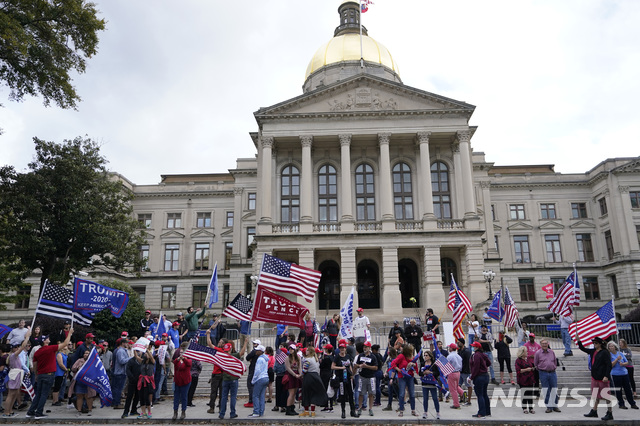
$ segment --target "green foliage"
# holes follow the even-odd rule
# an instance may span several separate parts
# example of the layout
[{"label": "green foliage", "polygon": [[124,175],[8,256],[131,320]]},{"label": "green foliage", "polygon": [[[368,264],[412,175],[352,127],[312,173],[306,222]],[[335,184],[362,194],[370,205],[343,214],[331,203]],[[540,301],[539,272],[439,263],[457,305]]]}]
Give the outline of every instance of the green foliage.
[{"label": "green foliage", "polygon": [[66,283],[71,273],[76,273],[81,270],[109,270],[121,272],[133,272],[143,265],[143,260],[139,257],[138,246],[143,243],[137,221],[132,217],[131,194],[122,183],[107,171],[105,158],[100,155],[98,145],[91,140],[79,138],[59,144],[35,139],[36,155],[33,162],[29,164],[30,172],[18,173],[11,166],[0,167],[0,278],[3,274],[11,279],[0,280],[0,290],[13,288],[33,271],[41,271],[41,284],[46,279],[54,283]]},{"label": "green foliage", "polygon": [[130,336],[137,336],[140,329],[140,321],[144,316],[145,307],[138,294],[132,290],[130,286],[121,281],[111,280],[100,280],[99,283],[106,286],[127,292],[130,298],[126,310],[120,318],[115,318],[108,309],[96,314],[91,325],[95,335],[100,339],[104,339],[110,342],[111,348],[115,344],[115,340],[120,337],[122,331],[128,331]]},{"label": "green foliage", "polygon": [[640,306],[639,306],[630,311],[627,315],[623,317],[623,321],[626,322],[640,322]]},{"label": "green foliage", "polygon": [[70,71],[74,70],[79,73],[85,72],[87,59],[96,54],[99,40],[97,32],[105,29],[105,20],[97,17],[98,12],[94,3],[88,3],[83,0],[57,0],[53,1],[33,0],[0,0],[0,82],[10,88],[10,99],[20,101],[27,95],[36,96],[41,94],[46,106],[52,101],[62,108],[75,108],[80,98],[71,82]]}]

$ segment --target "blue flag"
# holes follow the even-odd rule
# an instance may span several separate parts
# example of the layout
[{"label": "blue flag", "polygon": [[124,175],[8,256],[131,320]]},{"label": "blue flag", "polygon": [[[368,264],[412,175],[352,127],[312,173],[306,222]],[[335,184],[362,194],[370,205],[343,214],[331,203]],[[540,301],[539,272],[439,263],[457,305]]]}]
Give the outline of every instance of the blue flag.
[{"label": "blue flag", "polygon": [[211,279],[209,289],[209,293],[208,308],[212,308],[213,303],[218,303],[219,297],[217,270],[217,262],[216,262],[213,273]]},{"label": "blue flag", "polygon": [[162,312],[160,312],[157,328],[156,328],[154,333],[153,336],[157,338],[162,336],[164,333],[168,333],[167,329],[167,325],[165,321],[164,316]]},{"label": "blue flag", "polygon": [[129,294],[123,291],[104,286],[100,284],[79,278],[74,278],[73,312],[78,312],[84,315],[93,317],[95,313],[100,312],[106,308],[109,308],[111,312],[116,318],[120,318],[124,312],[128,304],[129,298]]},{"label": "blue flag", "polygon": [[94,389],[99,396],[103,406],[110,406],[113,399],[110,382],[107,373],[95,348],[93,348],[87,360],[76,374],[75,379],[80,382]]},{"label": "blue flag", "polygon": [[504,314],[504,310],[501,303],[501,290],[498,290],[495,294],[491,304],[488,308],[487,315],[497,321],[502,321]]},{"label": "blue flag", "polygon": [[0,339],[6,334],[13,330],[12,328],[7,326],[3,324],[0,324]]}]

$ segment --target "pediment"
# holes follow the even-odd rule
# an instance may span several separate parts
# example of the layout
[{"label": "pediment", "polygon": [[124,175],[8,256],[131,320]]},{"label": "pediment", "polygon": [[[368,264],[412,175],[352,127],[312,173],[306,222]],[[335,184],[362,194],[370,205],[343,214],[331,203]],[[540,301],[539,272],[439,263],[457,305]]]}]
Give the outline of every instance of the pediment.
[{"label": "pediment", "polygon": [[563,225],[557,222],[553,221],[548,221],[539,226],[541,230],[555,230],[564,229]]},{"label": "pediment", "polygon": [[216,237],[214,233],[206,229],[201,229],[189,235],[192,238],[211,238]]},{"label": "pediment", "polygon": [[517,222],[506,228],[510,231],[529,231],[533,230],[533,226],[527,223],[523,222]]},{"label": "pediment", "polygon": [[296,115],[343,113],[396,113],[403,112],[420,113],[461,114],[469,117],[476,107],[472,105],[377,77],[368,75],[359,75],[334,84],[266,108],[262,108],[255,113],[256,118],[277,115],[298,114]]},{"label": "pediment", "polygon": [[250,211],[250,212],[243,215],[241,219],[244,221],[249,220],[255,217],[255,211]]},{"label": "pediment", "polygon": [[232,236],[233,234],[233,229],[228,229],[228,230],[221,233],[220,235],[221,237],[228,236]]},{"label": "pediment", "polygon": [[596,225],[590,222],[589,222],[582,220],[577,222],[570,225],[571,230],[572,229],[592,229],[596,228]]},{"label": "pediment", "polygon": [[493,225],[494,232],[498,232],[502,230],[502,227],[496,224]]},{"label": "pediment", "polygon": [[633,161],[631,161],[627,164],[620,166],[615,169],[614,170],[615,173],[640,173],[640,158],[637,159]]},{"label": "pediment", "polygon": [[171,230],[160,235],[161,238],[164,239],[174,238],[178,238],[182,239],[185,238],[185,235],[181,233],[174,230]]}]

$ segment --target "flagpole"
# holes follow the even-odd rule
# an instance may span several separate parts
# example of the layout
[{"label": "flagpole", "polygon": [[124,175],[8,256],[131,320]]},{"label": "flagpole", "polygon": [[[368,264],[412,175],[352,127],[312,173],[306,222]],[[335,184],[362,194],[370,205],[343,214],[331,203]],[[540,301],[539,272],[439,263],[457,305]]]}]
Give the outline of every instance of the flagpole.
[{"label": "flagpole", "polygon": [[362,0],[359,0],[359,30],[360,36],[359,34],[360,40],[360,49],[361,57],[360,61],[361,65],[361,68],[364,68],[363,52],[363,48],[362,27]]},{"label": "flagpole", "polygon": [[616,330],[615,337],[618,342],[617,342],[619,345],[619,338],[618,331],[617,320],[615,314],[615,305],[614,298],[613,294],[611,298],[613,313],[614,319],[616,327]]},{"label": "flagpole", "polygon": [[[575,292],[576,284],[580,285],[579,284],[579,283],[576,264],[577,263],[573,262],[574,274],[574,286],[573,290],[574,294],[574,303],[575,301]],[[573,316],[574,323],[576,323],[576,338],[579,342],[580,341],[578,328],[577,309],[574,309]],[[617,328],[617,323],[616,326]]]},{"label": "flagpole", "polygon": [[[454,285],[454,290],[457,296],[459,297],[458,293],[457,284],[457,282],[455,286]],[[472,327],[472,328],[474,331],[474,335],[477,334],[477,330],[476,329],[474,325],[473,327],[473,323],[471,323]],[[465,315],[466,318],[468,322],[470,322],[469,318],[469,314],[468,311]],[[453,274],[451,273],[452,278],[453,278]],[[462,328],[461,326],[460,324],[460,328]],[[455,280],[454,281],[455,283]],[[462,301],[461,302],[462,304]],[[455,329],[454,330],[455,332]]]}]

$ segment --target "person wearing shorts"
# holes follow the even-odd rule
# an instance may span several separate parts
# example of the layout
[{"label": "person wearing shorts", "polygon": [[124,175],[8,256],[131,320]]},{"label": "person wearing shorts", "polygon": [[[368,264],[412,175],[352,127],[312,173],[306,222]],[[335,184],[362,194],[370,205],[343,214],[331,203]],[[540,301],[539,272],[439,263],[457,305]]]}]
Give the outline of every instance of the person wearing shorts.
[{"label": "person wearing shorts", "polygon": [[[604,340],[598,337],[593,338],[594,349],[589,349],[584,347],[581,341],[577,342],[580,350],[588,354],[591,360],[591,376],[592,408],[589,413],[583,415],[586,417],[598,417],[597,411],[598,405],[601,399],[608,399],[607,396],[609,389],[609,383],[611,379],[611,370],[612,366],[609,352],[606,348]],[[612,411],[613,401],[607,408],[607,414],[600,419],[605,421],[613,419]]]},{"label": "person wearing shorts", "polygon": [[363,344],[363,353],[357,355],[354,364],[359,370],[360,379],[359,382],[359,405],[358,416],[361,414],[364,401],[368,395],[369,416],[373,416],[374,414],[372,409],[376,390],[375,374],[379,367],[378,359],[371,351],[371,342],[368,341]]}]

